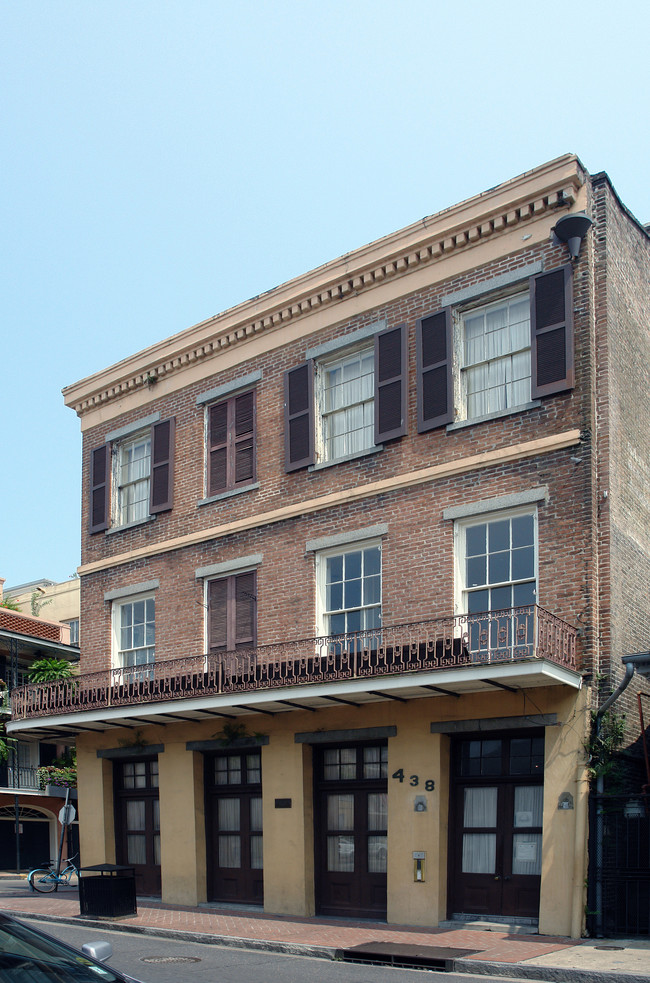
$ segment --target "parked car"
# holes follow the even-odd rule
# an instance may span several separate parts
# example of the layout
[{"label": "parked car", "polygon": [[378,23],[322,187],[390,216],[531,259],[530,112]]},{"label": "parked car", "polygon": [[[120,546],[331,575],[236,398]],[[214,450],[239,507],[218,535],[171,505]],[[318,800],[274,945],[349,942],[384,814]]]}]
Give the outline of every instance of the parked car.
[{"label": "parked car", "polygon": [[104,961],[112,956],[112,947],[109,942],[101,941],[83,945],[81,951],[57,941],[49,935],[28,926],[11,916],[0,912],[0,982],[5,983],[100,983],[138,983],[130,977],[104,965]]}]

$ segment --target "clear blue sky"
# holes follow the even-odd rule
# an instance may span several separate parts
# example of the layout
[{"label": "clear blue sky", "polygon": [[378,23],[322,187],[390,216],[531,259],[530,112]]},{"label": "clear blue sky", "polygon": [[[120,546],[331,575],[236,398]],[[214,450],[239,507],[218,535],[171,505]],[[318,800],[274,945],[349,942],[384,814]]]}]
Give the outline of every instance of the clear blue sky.
[{"label": "clear blue sky", "polygon": [[575,152],[592,173],[606,169],[624,202],[641,221],[650,222],[649,9],[645,2],[542,3],[396,0],[273,0],[5,0],[0,4],[1,238],[2,426],[0,432],[0,572],[8,586],[44,577],[62,581],[74,573],[80,558],[80,434],[78,418],[62,403],[61,388],[259,292],[564,153]]}]

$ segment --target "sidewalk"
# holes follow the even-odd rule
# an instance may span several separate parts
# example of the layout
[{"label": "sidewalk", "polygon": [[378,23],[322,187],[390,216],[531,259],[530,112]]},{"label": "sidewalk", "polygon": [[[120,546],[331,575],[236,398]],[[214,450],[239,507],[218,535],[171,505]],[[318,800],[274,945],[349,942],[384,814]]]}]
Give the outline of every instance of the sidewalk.
[{"label": "sidewalk", "polygon": [[650,979],[650,938],[603,940],[577,940],[535,935],[510,934],[506,931],[466,929],[432,929],[339,919],[290,917],[204,905],[197,907],[179,907],[140,898],[136,916],[113,921],[80,917],[77,891],[65,889],[51,895],[32,893],[24,879],[2,877],[0,909],[24,917],[96,926],[113,931],[137,932],[182,939],[332,958],[336,957],[339,950],[382,943],[400,947],[411,946],[440,958],[451,957],[455,972],[502,976],[522,979],[568,981],[572,983],[647,983]]}]

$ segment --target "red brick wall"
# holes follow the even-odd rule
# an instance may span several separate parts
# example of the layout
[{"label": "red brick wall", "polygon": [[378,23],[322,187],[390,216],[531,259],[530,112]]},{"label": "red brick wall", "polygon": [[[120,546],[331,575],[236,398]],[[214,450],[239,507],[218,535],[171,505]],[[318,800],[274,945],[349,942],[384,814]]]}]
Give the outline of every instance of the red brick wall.
[{"label": "red brick wall", "polygon": [[[566,263],[566,249],[546,243],[404,297],[397,302],[327,328],[290,347],[283,347],[161,400],[153,388],[151,404],[86,432],[84,442],[83,560],[84,564],[250,515],[410,471],[575,428],[592,433],[592,331],[590,275],[587,252],[575,271],[576,389],[544,400],[538,409],[450,432],[444,428],[417,435],[415,392],[415,319],[438,309],[441,296],[543,259],[546,270]],[[314,634],[314,560],[304,555],[306,540],[385,522],[390,528],[383,547],[383,619],[386,625],[453,614],[453,523],[441,519],[444,507],[521,491],[547,483],[551,500],[539,506],[539,604],[572,624],[586,626],[582,651],[587,666],[591,658],[590,606],[592,602],[591,445],[588,439],[581,448],[474,472],[311,515],[82,577],[83,671],[110,665],[110,604],[103,602],[103,592],[157,578],[161,581],[156,597],[156,658],[174,658],[203,652],[203,595],[193,571],[198,567],[260,552],[264,558],[258,574],[258,640],[261,644]],[[382,319],[390,326],[406,321],[409,334],[410,380],[408,436],[386,445],[380,453],[315,471],[284,472],[283,372],[303,361],[306,349]],[[147,524],[110,535],[86,533],[89,453],[111,430],[158,410],[163,417],[176,416],[175,508]],[[257,490],[197,507],[204,494],[204,408],[196,406],[196,395],[257,369],[264,374],[257,388]]]},{"label": "red brick wall", "polygon": [[[621,656],[650,649],[648,586],[650,577],[650,236],[626,213],[605,175],[595,179],[593,189],[596,257],[595,276],[599,345],[596,366],[599,393],[597,422],[599,486],[597,499],[601,564],[600,611],[602,654],[598,670],[607,678],[605,693],[615,687],[623,676]],[[636,695],[639,690],[650,692],[647,682],[637,675],[614,709],[627,714],[629,739],[638,739],[640,730]]]}]

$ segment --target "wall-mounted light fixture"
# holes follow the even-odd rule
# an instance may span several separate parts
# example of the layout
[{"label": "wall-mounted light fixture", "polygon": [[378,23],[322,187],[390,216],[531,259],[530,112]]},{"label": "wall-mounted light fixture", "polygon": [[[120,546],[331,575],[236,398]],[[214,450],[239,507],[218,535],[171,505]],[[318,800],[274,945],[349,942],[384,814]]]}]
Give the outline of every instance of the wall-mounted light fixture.
[{"label": "wall-mounted light fixture", "polygon": [[576,260],[579,254],[582,241],[593,223],[592,219],[583,212],[565,214],[560,218],[552,230],[559,241],[566,243],[569,251],[570,259]]}]

